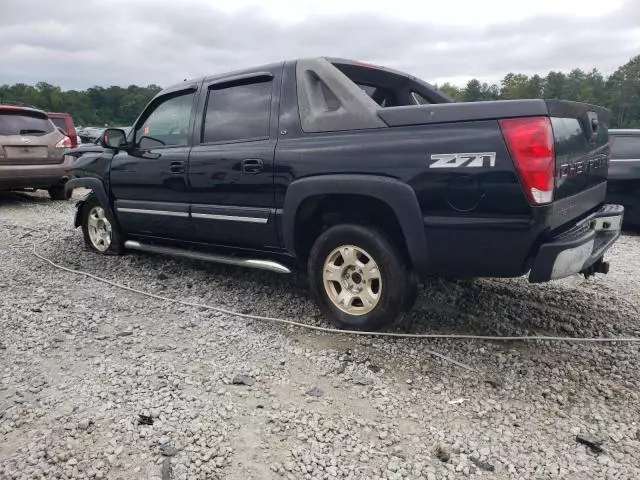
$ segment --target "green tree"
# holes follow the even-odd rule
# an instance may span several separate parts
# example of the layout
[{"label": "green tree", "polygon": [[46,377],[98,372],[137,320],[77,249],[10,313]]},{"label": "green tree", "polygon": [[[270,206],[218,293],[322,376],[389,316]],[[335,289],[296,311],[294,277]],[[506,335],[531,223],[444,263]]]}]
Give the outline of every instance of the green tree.
[{"label": "green tree", "polygon": [[480,82],[476,79],[471,79],[467,84],[465,88],[462,93],[462,97],[463,101],[468,102],[479,101],[484,100],[483,95],[482,86]]},{"label": "green tree", "polygon": [[542,95],[543,98],[554,98],[558,99],[563,97],[564,90],[565,86],[566,77],[564,73],[552,71],[548,73],[545,79],[544,84]]},{"label": "green tree", "polygon": [[51,112],[68,112],[72,114],[77,125],[131,125],[152,97],[162,89],[156,85],[150,85],[146,87],[131,85],[125,89],[118,86],[113,86],[106,88],[98,86],[82,91],[75,90],[63,91],[58,87],[45,82],[39,82],[34,86],[24,84],[6,85],[0,86],[0,103],[12,102],[25,104]]},{"label": "green tree", "polygon": [[526,93],[527,98],[541,98],[543,94],[544,90],[544,81],[540,76],[536,74],[529,78],[527,82]]},{"label": "green tree", "polygon": [[452,98],[457,101],[461,101],[463,97],[462,91],[457,87],[453,85],[448,82],[437,88]]},{"label": "green tree", "polygon": [[[508,73],[498,85],[483,83],[476,79],[469,80],[463,89],[446,82],[438,88],[457,101],[482,101],[502,99],[551,98],[580,101],[606,107],[612,111],[611,126],[640,128],[640,55],[631,59],[606,78],[596,69],[586,72],[580,69],[575,69],[569,72],[550,71],[546,76]],[[0,85],[0,102],[19,102],[49,111],[70,112],[78,125],[103,125],[122,126],[132,124],[153,96],[161,90],[157,85],[140,86],[130,85],[125,88],[114,86],[107,87],[95,86],[83,91],[73,90],[65,91],[46,82],[40,82],[35,85],[20,83],[12,85]]]},{"label": "green tree", "polygon": [[498,85],[494,84],[487,84],[486,82],[482,84],[481,89],[482,99],[486,101],[494,100],[498,100],[500,97],[500,89]]},{"label": "green tree", "polygon": [[502,79],[501,86],[502,86],[500,95],[501,99],[516,99],[529,98],[529,79],[527,75],[509,73]]},{"label": "green tree", "polygon": [[640,55],[638,55],[617,70],[607,79],[606,84],[607,98],[609,106],[613,113],[612,125],[620,127],[640,128]]}]

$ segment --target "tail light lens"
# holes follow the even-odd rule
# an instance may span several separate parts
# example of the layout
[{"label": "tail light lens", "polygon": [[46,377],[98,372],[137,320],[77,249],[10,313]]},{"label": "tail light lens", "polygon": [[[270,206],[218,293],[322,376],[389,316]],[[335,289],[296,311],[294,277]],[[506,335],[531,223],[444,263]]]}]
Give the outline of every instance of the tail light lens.
[{"label": "tail light lens", "polygon": [[67,136],[66,135],[63,139],[58,142],[55,146],[57,148],[63,149],[64,148],[72,148],[72,144],[71,139]]},{"label": "tail light lens", "polygon": [[555,182],[555,156],[553,131],[549,117],[534,117],[532,118],[504,119],[499,121],[506,143],[519,174],[529,202],[534,205],[543,204],[552,202]]}]

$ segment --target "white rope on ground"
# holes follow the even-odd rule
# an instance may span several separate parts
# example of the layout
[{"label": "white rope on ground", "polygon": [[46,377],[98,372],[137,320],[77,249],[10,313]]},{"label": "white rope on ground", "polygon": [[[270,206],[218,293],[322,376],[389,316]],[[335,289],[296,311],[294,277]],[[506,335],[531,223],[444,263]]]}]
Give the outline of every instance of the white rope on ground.
[{"label": "white rope on ground", "polygon": [[[37,252],[36,244],[32,242],[32,254],[39,259],[60,270],[77,275],[84,276],[120,289],[159,300],[182,305],[210,310],[236,317],[282,324],[328,333],[367,336],[422,339],[486,340],[491,341],[557,341],[591,343],[611,343],[615,342],[628,343],[640,343],[640,337],[571,337],[549,336],[502,336],[455,334],[420,334],[389,332],[377,332],[354,330],[346,330],[312,325],[285,319],[251,314],[247,314],[205,304],[180,300],[148,292],[121,284],[83,271],[69,268],[59,264]],[[436,357],[447,361],[469,371],[478,372],[475,368],[456,361],[444,355],[429,350],[428,353]],[[14,224],[8,226],[38,231],[32,228]]]},{"label": "white rope on ground", "polygon": [[341,329],[317,326],[280,318],[248,314],[209,305],[175,299],[147,292],[99,277],[87,272],[71,269],[58,264],[36,252],[34,243],[33,254],[38,258],[61,270],[91,278],[118,288],[130,291],[134,293],[161,300],[193,307],[208,309],[232,316],[256,320],[274,322],[323,332],[369,336],[376,336],[406,338],[437,339],[497,340],[508,341],[526,340],[584,342],[615,342],[640,343],[640,338],[636,337],[566,337],[544,336],[499,336],[452,334],[420,334],[389,332],[376,332]]}]

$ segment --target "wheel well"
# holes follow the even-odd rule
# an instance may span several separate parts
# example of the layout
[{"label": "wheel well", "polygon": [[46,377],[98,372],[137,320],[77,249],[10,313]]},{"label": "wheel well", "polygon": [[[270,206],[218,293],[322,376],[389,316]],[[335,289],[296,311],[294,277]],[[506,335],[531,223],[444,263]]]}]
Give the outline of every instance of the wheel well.
[{"label": "wheel well", "polygon": [[334,225],[348,223],[373,226],[382,230],[397,247],[404,256],[410,266],[411,261],[402,229],[394,211],[387,203],[377,198],[364,195],[350,194],[331,194],[327,195],[317,195],[306,198],[299,207],[296,214],[294,233],[296,253],[297,257],[306,264],[309,253],[316,238],[324,231]]}]

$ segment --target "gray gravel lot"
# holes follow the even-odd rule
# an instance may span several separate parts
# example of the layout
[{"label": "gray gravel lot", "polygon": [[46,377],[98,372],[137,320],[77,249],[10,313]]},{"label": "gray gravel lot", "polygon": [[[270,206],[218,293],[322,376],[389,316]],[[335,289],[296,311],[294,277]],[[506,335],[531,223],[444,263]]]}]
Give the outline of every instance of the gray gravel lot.
[{"label": "gray gravel lot", "polygon": [[[313,332],[222,315],[208,310],[159,301],[52,268],[30,254],[30,242],[37,242],[39,251],[56,262],[154,293],[246,312],[282,317],[327,326],[305,290],[287,276],[138,254],[103,258],[84,249],[80,231],[72,228],[73,202],[53,202],[38,194],[0,194],[0,479],[44,478],[167,479],[490,479],[640,479],[640,380],[638,344],[601,344],[497,342],[368,338]],[[460,281],[431,280],[425,284],[418,305],[399,331],[417,333],[541,334],[579,336],[640,336],[640,236],[624,235],[608,256],[612,273],[588,280],[577,277],[545,285],[529,285],[525,279]],[[431,349],[478,369],[473,373],[428,354]],[[577,433],[602,442],[600,454],[575,440]],[[42,233],[25,230],[17,225],[35,228]]]}]

